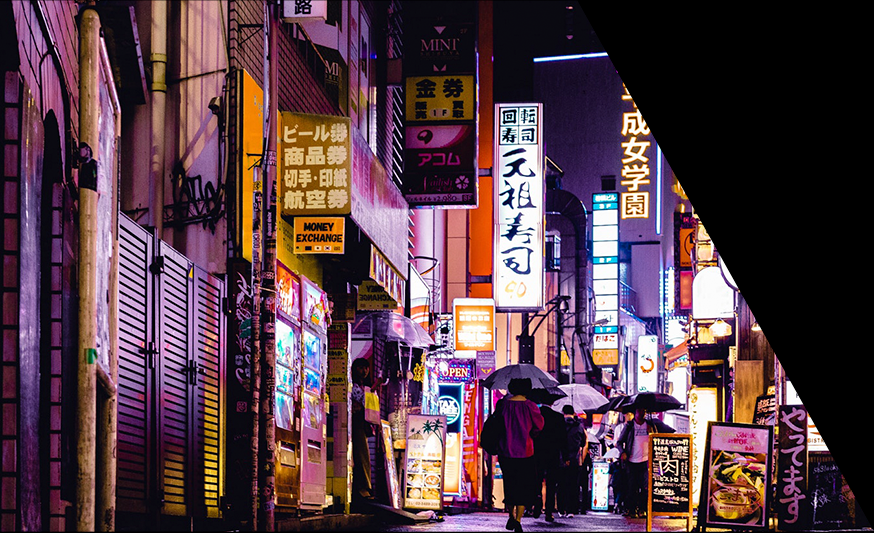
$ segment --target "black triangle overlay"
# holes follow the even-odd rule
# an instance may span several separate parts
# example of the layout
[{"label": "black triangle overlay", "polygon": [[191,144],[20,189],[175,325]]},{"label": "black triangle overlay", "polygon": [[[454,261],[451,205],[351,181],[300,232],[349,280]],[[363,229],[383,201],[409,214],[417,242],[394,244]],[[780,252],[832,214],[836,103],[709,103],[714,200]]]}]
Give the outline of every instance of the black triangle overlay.
[{"label": "black triangle overlay", "polygon": [[858,215],[872,212],[864,204],[869,197],[857,183],[868,181],[853,168],[867,158],[855,152],[853,138],[868,138],[853,121],[870,119],[868,99],[861,94],[862,51],[871,44],[846,42],[858,33],[846,25],[860,14],[756,6],[742,10],[726,3],[707,8],[700,4],[582,2],[583,10],[667,158],[785,370],[805,404],[850,487],[869,517],[871,458],[864,440],[872,372],[866,313],[859,309],[872,292],[864,290],[865,230],[856,225]]}]

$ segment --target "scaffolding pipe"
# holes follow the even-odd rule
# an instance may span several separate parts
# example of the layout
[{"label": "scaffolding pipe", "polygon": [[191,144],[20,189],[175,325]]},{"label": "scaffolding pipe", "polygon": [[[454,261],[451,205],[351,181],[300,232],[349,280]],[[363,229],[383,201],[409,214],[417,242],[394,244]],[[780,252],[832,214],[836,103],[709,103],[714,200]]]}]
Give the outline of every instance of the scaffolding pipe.
[{"label": "scaffolding pipe", "polygon": [[96,429],[97,305],[97,206],[98,200],[96,163],[98,159],[99,129],[100,17],[92,5],[86,5],[81,13],[79,31],[79,135],[80,157],[82,164],[79,174],[79,278],[77,383],[76,449],[77,459],[76,488],[76,530],[81,531],[95,531]]}]

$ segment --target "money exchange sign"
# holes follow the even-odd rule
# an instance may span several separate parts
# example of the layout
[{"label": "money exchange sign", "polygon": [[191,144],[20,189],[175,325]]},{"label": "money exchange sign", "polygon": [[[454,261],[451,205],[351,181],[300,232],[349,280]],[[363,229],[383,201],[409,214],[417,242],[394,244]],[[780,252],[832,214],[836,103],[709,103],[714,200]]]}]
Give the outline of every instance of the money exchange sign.
[{"label": "money exchange sign", "polygon": [[545,201],[543,163],[542,124],[542,104],[500,104],[495,105],[495,158],[494,187],[495,261],[493,290],[496,310],[507,311],[541,310],[544,303],[544,205]]}]

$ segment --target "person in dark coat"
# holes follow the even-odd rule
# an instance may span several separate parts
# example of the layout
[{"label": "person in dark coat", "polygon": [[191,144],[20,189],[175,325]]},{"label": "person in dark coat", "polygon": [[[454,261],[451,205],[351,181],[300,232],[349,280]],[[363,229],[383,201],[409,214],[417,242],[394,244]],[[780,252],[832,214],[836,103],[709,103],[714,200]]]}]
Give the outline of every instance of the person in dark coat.
[{"label": "person in dark coat", "polygon": [[571,517],[579,510],[580,496],[580,471],[587,452],[587,436],[583,425],[575,414],[572,406],[566,405],[563,409],[565,428],[566,432],[565,449],[562,455],[562,463],[559,490],[559,516],[565,515]]},{"label": "person in dark coat", "polygon": [[556,509],[556,495],[561,467],[561,457],[566,439],[564,416],[550,407],[541,403],[540,411],[544,419],[543,429],[534,440],[534,452],[538,469],[539,485],[546,484],[545,495],[545,502],[541,501],[542,495],[540,489],[532,514],[535,519],[540,516],[541,510],[545,512],[545,518],[547,522],[553,522]]},{"label": "person in dark coat", "polygon": [[502,470],[504,486],[504,502],[510,516],[505,527],[517,533],[522,532],[521,521],[524,511],[536,501],[537,481],[537,468],[534,453],[534,439],[543,428],[544,420],[537,405],[526,397],[531,392],[531,381],[527,378],[511,379],[508,386],[509,398],[502,399],[499,415],[503,418],[505,429],[505,438],[499,443],[498,460]]}]

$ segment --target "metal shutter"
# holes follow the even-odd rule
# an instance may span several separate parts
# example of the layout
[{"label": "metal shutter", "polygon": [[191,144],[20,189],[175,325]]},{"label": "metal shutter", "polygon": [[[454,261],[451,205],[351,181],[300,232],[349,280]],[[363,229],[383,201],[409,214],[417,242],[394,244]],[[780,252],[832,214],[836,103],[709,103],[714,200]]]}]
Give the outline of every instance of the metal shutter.
[{"label": "metal shutter", "polygon": [[225,319],[221,309],[224,296],[224,282],[194,266],[193,286],[194,294],[191,321],[194,327],[192,339],[193,368],[197,371],[192,374],[195,433],[195,489],[196,515],[218,518],[223,479],[222,470],[224,436],[222,432],[224,413],[221,384],[224,380],[225,338]]},{"label": "metal shutter", "polygon": [[150,441],[152,417],[152,389],[154,381],[154,343],[152,338],[153,288],[149,269],[153,256],[154,236],[122,213],[119,213],[118,366],[117,505],[121,512],[147,512],[150,485],[150,462],[152,458]]},{"label": "metal shutter", "polygon": [[162,500],[162,513],[174,515],[187,515],[188,511],[191,476],[190,472],[192,453],[192,397],[189,385],[190,335],[189,309],[191,285],[188,280],[192,265],[185,257],[160,240],[158,264],[162,266],[158,282],[159,355],[158,360],[158,463],[157,467],[159,492]]}]

